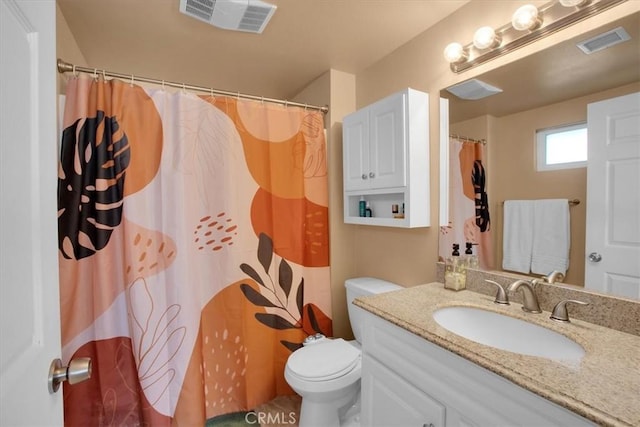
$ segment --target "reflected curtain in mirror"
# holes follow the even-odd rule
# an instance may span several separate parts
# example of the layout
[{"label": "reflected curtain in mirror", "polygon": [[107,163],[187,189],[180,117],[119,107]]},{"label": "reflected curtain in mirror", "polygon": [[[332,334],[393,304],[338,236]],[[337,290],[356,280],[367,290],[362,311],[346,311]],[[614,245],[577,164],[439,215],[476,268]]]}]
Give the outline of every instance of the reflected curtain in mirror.
[{"label": "reflected curtain in mirror", "polygon": [[449,216],[448,225],[440,227],[439,244],[439,258],[441,262],[451,255],[452,247],[454,243],[460,244],[462,254],[467,242],[474,244],[473,251],[478,257],[481,269],[494,269],[493,252],[491,236],[491,222],[489,208],[489,199],[487,191],[487,170],[486,161],[487,155],[484,141],[479,141],[458,137],[449,137],[449,144]]}]

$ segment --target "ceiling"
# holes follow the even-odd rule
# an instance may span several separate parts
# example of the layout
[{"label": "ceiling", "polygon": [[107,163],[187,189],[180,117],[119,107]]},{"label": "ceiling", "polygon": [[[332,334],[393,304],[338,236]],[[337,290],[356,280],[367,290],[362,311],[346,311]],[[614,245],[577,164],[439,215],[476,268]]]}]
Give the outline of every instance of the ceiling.
[{"label": "ceiling", "polygon": [[56,0],[89,67],[124,73],[261,96],[286,99],[293,96],[309,83],[331,68],[355,74],[365,69],[464,5],[467,0],[266,0],[278,7],[262,35],[220,29],[180,13],[178,0]]},{"label": "ceiling", "polygon": [[[450,100],[450,122],[454,123],[487,114],[498,117],[523,111],[640,81],[640,13],[635,13],[605,26],[591,30],[582,35],[502,67],[490,71],[478,77],[480,80],[503,89],[502,93],[476,101],[462,100],[445,91],[440,94]],[[575,44],[620,26],[632,37],[629,41],[586,55]]]}]

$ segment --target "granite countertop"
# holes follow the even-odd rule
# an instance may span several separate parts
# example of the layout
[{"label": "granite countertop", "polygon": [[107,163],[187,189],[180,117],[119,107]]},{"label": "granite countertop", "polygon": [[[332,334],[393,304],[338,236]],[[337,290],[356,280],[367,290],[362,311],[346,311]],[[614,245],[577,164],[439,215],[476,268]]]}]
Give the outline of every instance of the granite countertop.
[{"label": "granite countertop", "polygon": [[[444,289],[442,283],[435,282],[382,294],[357,298],[355,304],[409,331],[505,378],[522,387],[601,425],[620,426],[640,426],[640,337],[601,326],[574,319],[569,323],[556,322],[549,319],[550,313],[534,314],[522,312],[520,304],[514,303],[504,306],[493,303],[493,297],[467,290],[455,292]],[[464,306],[475,307],[509,315],[543,326],[561,333],[582,345],[586,353],[579,364],[567,364],[538,357],[522,355],[497,349],[465,339],[440,326],[432,317],[433,311],[448,306]]]}]

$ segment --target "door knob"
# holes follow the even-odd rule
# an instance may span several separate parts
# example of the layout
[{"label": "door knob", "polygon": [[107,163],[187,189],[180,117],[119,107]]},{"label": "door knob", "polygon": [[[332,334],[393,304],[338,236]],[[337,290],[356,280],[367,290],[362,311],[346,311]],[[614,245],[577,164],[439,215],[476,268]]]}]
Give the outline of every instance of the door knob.
[{"label": "door knob", "polygon": [[58,391],[61,383],[66,380],[71,385],[87,380],[91,377],[92,367],[92,363],[91,358],[85,357],[71,360],[68,366],[62,366],[62,361],[58,359],[53,360],[50,366],[48,381],[48,388],[50,393],[52,394]]},{"label": "door knob", "polygon": [[588,260],[591,262],[599,262],[602,260],[602,256],[599,253],[593,252],[588,255]]}]

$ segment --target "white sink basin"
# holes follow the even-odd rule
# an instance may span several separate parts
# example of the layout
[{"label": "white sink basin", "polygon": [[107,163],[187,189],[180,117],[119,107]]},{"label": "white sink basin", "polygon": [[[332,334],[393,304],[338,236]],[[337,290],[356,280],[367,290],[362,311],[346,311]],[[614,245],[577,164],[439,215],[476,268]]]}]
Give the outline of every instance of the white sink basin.
[{"label": "white sink basin", "polygon": [[512,317],[489,311],[470,307],[455,306],[436,310],[433,314],[434,320],[442,327],[458,335],[475,342],[503,350],[526,355],[537,356],[555,360],[572,361],[578,361],[584,356],[585,352],[582,346],[565,336],[550,329]]}]

